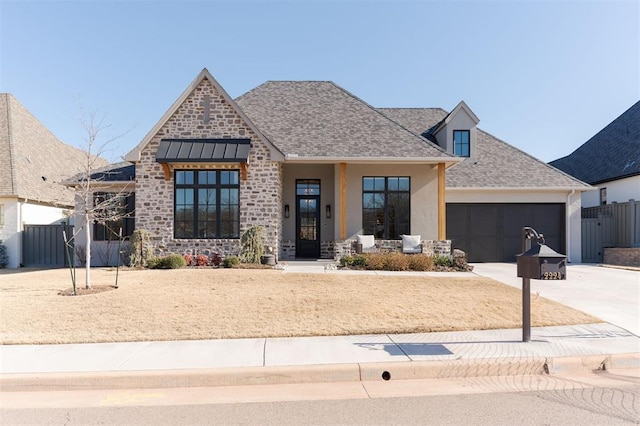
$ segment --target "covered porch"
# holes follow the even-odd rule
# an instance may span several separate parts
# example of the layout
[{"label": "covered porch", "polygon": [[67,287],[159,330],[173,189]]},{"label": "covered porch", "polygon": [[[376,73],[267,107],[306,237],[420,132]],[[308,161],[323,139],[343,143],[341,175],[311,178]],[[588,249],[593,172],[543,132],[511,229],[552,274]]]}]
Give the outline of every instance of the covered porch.
[{"label": "covered porch", "polygon": [[282,235],[279,260],[304,259],[337,259],[353,252],[357,235],[370,234],[387,247],[399,244],[402,234],[419,235],[427,247],[443,250],[442,245],[436,242],[446,240],[445,174],[447,168],[453,164],[439,161],[385,159],[374,161],[285,161],[283,168],[283,196]]}]

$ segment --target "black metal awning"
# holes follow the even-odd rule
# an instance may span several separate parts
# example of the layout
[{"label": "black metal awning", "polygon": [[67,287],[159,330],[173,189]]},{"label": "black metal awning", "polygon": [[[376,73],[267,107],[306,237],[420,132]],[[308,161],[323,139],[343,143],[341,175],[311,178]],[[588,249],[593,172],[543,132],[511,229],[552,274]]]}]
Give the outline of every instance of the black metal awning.
[{"label": "black metal awning", "polygon": [[226,139],[162,139],[156,153],[156,161],[162,163],[169,163],[178,162],[182,163],[197,162],[212,162],[216,163],[221,162],[236,162],[247,163],[250,149],[250,139]]}]

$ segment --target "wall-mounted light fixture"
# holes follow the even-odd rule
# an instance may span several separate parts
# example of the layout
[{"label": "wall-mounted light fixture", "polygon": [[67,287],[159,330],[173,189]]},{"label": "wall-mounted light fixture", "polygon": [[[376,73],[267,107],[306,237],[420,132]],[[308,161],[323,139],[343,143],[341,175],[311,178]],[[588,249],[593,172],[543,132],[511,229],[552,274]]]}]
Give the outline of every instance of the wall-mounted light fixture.
[{"label": "wall-mounted light fixture", "polygon": [[284,216],[285,218],[289,218],[290,216],[290,208],[288,204],[285,204],[284,209]]},{"label": "wall-mounted light fixture", "polygon": [[326,218],[331,218],[331,205],[327,204],[325,210],[326,214]]}]

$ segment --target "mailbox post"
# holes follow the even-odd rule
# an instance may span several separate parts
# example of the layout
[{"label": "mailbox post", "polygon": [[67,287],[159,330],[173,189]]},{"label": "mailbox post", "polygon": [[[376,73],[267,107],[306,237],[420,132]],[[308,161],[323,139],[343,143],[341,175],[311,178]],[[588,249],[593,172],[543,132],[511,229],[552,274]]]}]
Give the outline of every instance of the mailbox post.
[{"label": "mailbox post", "polygon": [[[538,234],[532,227],[522,227],[522,253],[517,255],[517,276],[523,278],[522,292],[523,314],[523,342],[529,342],[531,333],[530,316],[530,279],[543,280],[566,280],[566,256],[556,252],[544,244],[545,243],[543,234]],[[537,244],[530,244],[534,237]]]}]

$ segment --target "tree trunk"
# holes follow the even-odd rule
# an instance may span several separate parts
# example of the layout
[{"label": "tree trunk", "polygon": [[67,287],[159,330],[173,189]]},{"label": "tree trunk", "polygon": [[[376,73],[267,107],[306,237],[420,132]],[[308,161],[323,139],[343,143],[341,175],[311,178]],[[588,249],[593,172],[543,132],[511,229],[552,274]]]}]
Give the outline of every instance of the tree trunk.
[{"label": "tree trunk", "polygon": [[91,235],[90,228],[91,222],[89,213],[86,213],[84,222],[85,230],[86,241],[85,260],[85,289],[91,289],[90,269],[91,263]]}]

